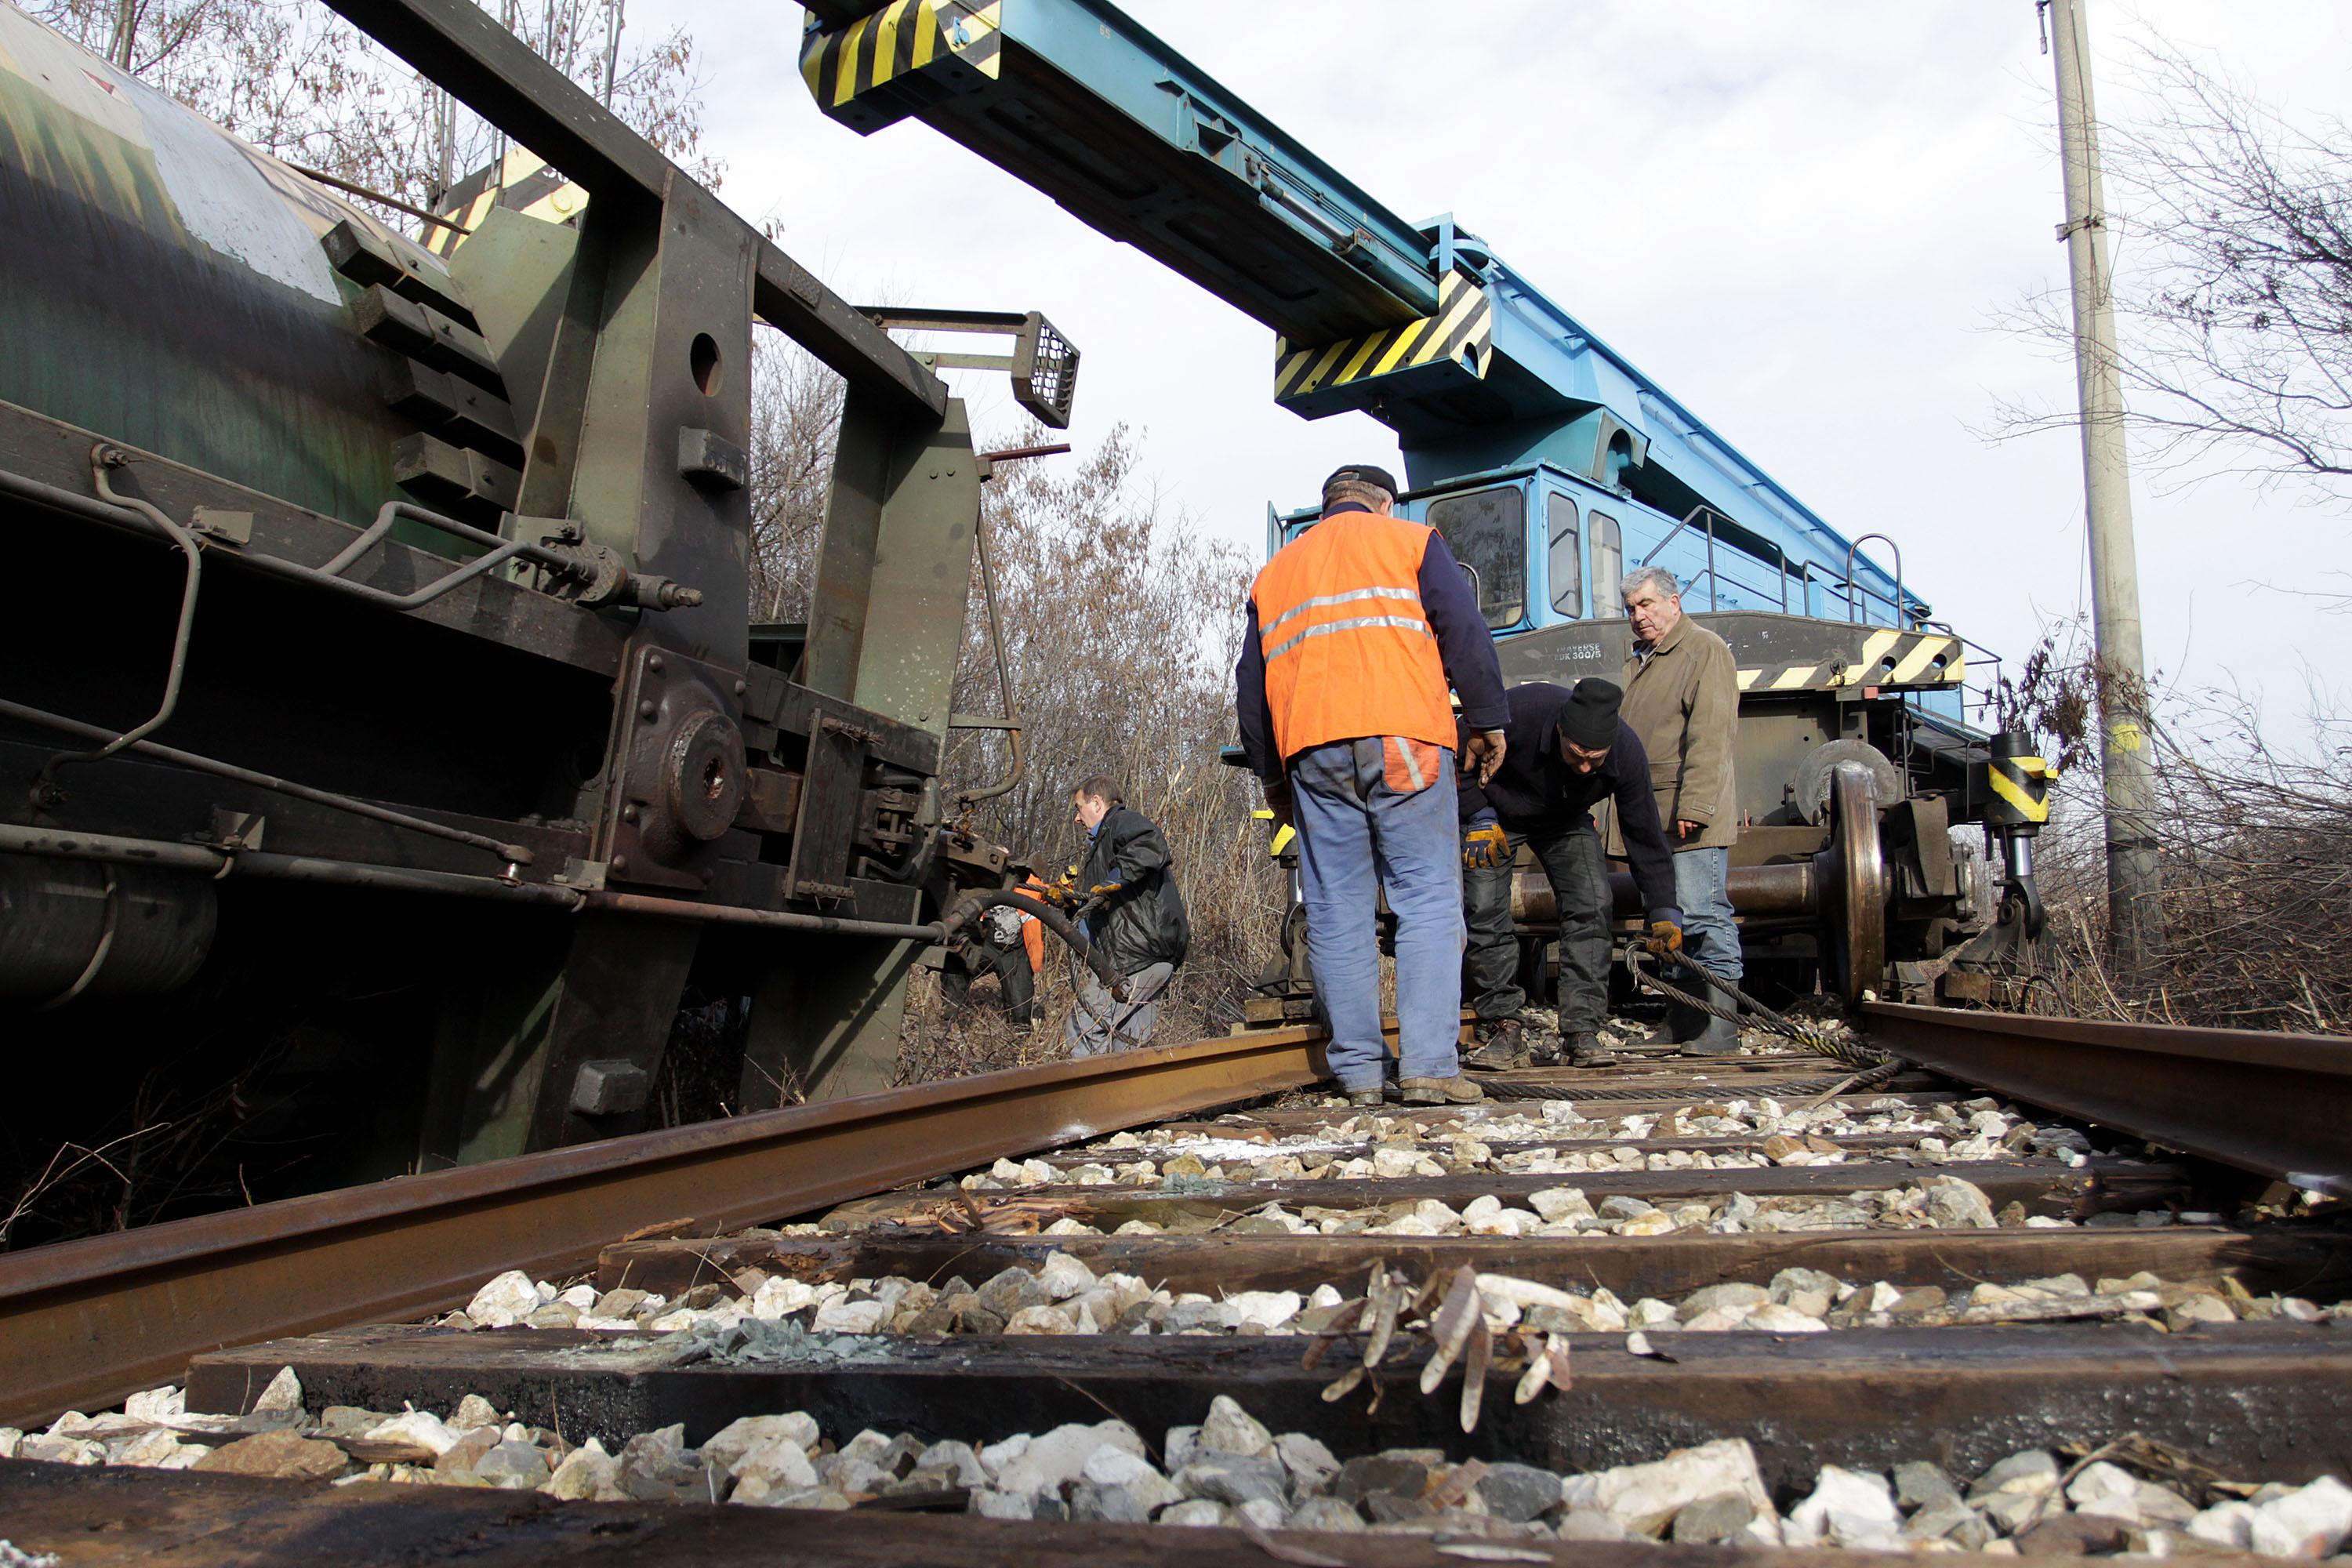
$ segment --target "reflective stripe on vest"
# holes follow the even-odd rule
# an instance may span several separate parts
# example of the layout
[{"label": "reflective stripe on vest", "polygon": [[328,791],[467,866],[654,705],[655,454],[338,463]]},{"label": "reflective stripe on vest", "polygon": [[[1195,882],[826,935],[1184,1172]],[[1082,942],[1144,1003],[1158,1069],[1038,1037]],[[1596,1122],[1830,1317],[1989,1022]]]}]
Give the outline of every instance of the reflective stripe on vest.
[{"label": "reflective stripe on vest", "polygon": [[1262,571],[1254,588],[1276,744],[1285,759],[1328,742],[1382,734],[1450,749],[1456,740],[1442,658],[1420,597],[1418,579],[1431,531],[1427,527],[1370,513],[1349,512],[1324,520],[1285,548]]}]

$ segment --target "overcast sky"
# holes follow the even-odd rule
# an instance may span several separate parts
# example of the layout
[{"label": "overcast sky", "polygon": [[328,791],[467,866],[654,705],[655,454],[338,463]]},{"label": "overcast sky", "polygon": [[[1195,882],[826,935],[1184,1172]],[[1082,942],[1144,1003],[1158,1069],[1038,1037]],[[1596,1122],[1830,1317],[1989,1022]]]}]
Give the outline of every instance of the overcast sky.
[{"label": "overcast sky", "polygon": [[[2039,53],[2032,0],[1472,0],[1444,7],[1391,0],[1129,0],[1128,11],[1410,221],[1448,211],[1848,536],[1884,531],[1901,542],[1907,581],[1962,631],[2017,659],[2045,620],[2088,607],[2078,446],[2070,431],[1995,445],[1982,437],[2002,400],[2070,404],[2073,368],[1996,324],[2024,296],[2065,283],[2050,58]],[[800,15],[793,5],[636,0],[632,31],[682,20],[697,34],[709,147],[728,163],[724,196],[749,217],[781,219],[785,247],[851,299],[1044,311],[1085,351],[1075,438],[1086,444],[1119,420],[1145,430],[1144,468],[1199,525],[1260,551],[1265,502],[1296,507],[1336,462],[1394,458],[1390,432],[1363,415],[1304,423],[1270,401],[1271,332],[1147,258],[1106,239],[993,166],[911,120],[864,140],[817,113],[795,68]],[[2309,678],[2329,683],[2352,649],[2352,619],[2259,585],[2305,584],[2348,563],[2347,516],[2222,479],[2191,489],[2146,471],[2134,483],[2149,662],[2169,680],[2258,689],[2278,739],[2299,731]],[[2103,119],[2128,120],[2131,41],[2151,33],[2197,50],[2294,114],[2336,114],[2352,103],[2352,6],[2336,0],[2090,0]],[[1015,414],[998,375],[958,375],[983,428]]]}]

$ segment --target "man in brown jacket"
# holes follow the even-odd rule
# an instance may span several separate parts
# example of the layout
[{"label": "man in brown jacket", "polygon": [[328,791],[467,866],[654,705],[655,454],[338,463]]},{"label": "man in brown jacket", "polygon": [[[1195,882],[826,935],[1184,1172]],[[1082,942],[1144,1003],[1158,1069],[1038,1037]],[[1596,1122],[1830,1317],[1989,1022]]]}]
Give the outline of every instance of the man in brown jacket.
[{"label": "man in brown jacket", "polygon": [[[1689,955],[1722,979],[1737,983],[1742,973],[1740,942],[1727,893],[1728,855],[1738,831],[1733,763],[1739,708],[1734,658],[1722,638],[1683,615],[1676,579],[1663,568],[1644,567],[1627,574],[1621,587],[1633,635],[1633,648],[1623,670],[1622,717],[1647,749],[1658,816],[1672,847],[1675,888]],[[1735,1025],[1675,1005],[1668,1015],[1669,1033],[1685,1055],[1736,1055],[1740,1040]],[[1699,990],[1718,1005],[1731,1001],[1701,983]]]}]

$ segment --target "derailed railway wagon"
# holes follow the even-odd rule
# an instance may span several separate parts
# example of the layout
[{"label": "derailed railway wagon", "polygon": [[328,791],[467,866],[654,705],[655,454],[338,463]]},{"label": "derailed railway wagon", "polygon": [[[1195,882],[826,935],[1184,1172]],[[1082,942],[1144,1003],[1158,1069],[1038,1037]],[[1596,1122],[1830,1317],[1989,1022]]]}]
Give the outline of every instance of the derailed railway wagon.
[{"label": "derailed railway wagon", "polygon": [[[0,626],[0,1025],[17,1079],[6,1115],[11,1156],[36,1172],[48,1151],[190,1110],[136,1103],[167,1065],[238,1098],[253,1196],[286,1177],[304,1187],[622,1133],[645,1124],[674,1020],[689,991],[751,1001],[730,1110],[773,1105],[787,1082],[818,1098],[880,1087],[895,1058],[906,973],[964,889],[1002,884],[1006,853],[958,829],[938,784],[984,479],[960,401],[919,361],[467,0],[345,0],[337,9],[593,198],[567,226],[491,207],[447,259],[25,16],[0,5],[0,510],[21,593]],[[748,612],[747,426],[755,324],[779,329],[846,379],[847,395],[809,624],[754,632]],[[1065,347],[1026,363],[1019,396],[1066,419],[1076,356]]]}]

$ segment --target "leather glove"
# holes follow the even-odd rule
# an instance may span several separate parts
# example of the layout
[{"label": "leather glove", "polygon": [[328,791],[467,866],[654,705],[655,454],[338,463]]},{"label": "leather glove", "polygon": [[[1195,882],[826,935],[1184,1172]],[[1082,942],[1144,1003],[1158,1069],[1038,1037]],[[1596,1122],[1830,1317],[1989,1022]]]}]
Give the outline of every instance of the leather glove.
[{"label": "leather glove", "polygon": [[1088,897],[1097,899],[1104,898],[1123,889],[1126,885],[1123,881],[1111,881],[1092,886],[1088,890]]},{"label": "leather glove", "polygon": [[1648,935],[1643,941],[1643,947],[1654,955],[1663,957],[1679,952],[1683,945],[1683,931],[1674,921],[1660,920],[1649,922]]},{"label": "leather glove", "polygon": [[1468,868],[1492,868],[1508,864],[1513,854],[1507,834],[1496,824],[1488,824],[1471,830],[1463,837],[1463,864]]}]

